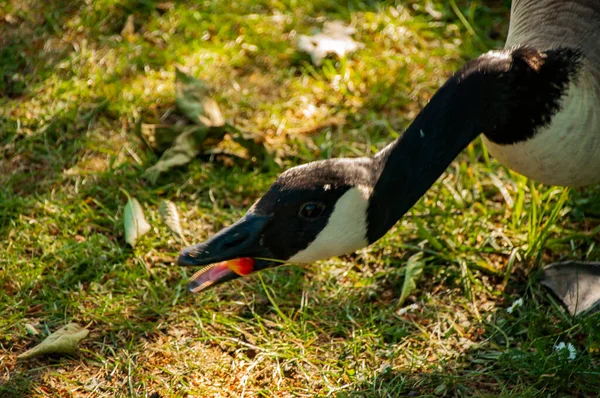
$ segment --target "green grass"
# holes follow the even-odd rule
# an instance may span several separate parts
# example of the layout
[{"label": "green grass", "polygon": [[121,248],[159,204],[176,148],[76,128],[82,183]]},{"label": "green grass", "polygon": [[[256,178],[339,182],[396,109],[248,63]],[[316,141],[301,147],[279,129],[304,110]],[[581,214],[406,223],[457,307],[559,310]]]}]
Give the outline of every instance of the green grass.
[{"label": "green grass", "polygon": [[[568,258],[599,260],[600,188],[566,190],[538,185],[508,171],[488,156],[479,140],[467,148],[426,195],[383,239],[365,250],[305,267],[291,266],[264,272],[195,296],[185,292],[186,279],[193,271],[172,264],[181,246],[159,221],[158,203],[167,197],[178,205],[188,240],[198,242],[239,217],[281,171],[233,158],[201,156],[188,166],[169,172],[152,187],[140,175],[158,159],[135,134],[136,122],[155,123],[175,111],[173,84],[176,64],[211,84],[228,120],[265,138],[285,167],[320,158],[372,154],[402,132],[443,81],[467,59],[501,45],[507,30],[508,2],[453,1],[433,6],[440,18],[430,15],[426,2],[312,1],[195,2],[138,0],[64,1],[9,0],[0,5],[0,355],[0,397],[139,396],[312,396],[366,397],[392,396],[596,396],[600,386],[600,316],[570,319],[537,283],[542,264]],[[294,35],[308,33],[322,19],[353,23],[365,48],[341,61],[327,60],[320,69],[294,50]],[[20,363],[15,357],[70,320],[88,326],[91,332],[76,357],[45,357]],[[122,221],[126,198],[121,189],[139,198],[154,229],[133,250],[124,243]],[[403,306],[415,304],[417,308],[402,314],[398,303],[407,258],[422,251],[427,262],[421,279]],[[560,341],[573,344],[579,353],[573,362],[553,350]],[[129,42],[119,35],[128,16],[134,14],[136,32]],[[305,135],[294,132],[333,120],[344,123]],[[505,309],[521,296],[525,304],[509,314]],[[33,324],[43,335],[29,336],[24,325]]]}]

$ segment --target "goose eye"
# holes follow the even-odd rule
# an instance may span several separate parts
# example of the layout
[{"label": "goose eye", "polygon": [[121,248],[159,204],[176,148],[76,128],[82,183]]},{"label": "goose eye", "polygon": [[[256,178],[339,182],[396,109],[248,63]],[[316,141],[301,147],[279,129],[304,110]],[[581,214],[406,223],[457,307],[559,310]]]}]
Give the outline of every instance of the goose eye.
[{"label": "goose eye", "polygon": [[319,217],[323,213],[325,209],[325,205],[321,203],[314,202],[310,202],[304,204],[300,209],[299,216],[306,219],[313,219]]}]

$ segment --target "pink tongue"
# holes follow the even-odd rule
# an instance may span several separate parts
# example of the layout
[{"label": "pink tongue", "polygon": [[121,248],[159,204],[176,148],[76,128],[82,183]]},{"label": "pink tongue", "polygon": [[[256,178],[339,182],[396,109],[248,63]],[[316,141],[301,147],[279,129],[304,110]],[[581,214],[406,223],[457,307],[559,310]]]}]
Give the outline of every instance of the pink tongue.
[{"label": "pink tongue", "polygon": [[208,280],[209,278],[212,282],[213,281],[219,278],[225,274],[229,271],[229,267],[228,267],[226,262],[222,262],[217,264],[210,269],[208,273]]},{"label": "pink tongue", "polygon": [[194,293],[195,292],[199,291],[213,284],[214,282],[230,271],[226,261],[218,263],[211,267],[208,271],[204,272],[199,272],[192,276],[190,281],[196,286],[191,289]]}]

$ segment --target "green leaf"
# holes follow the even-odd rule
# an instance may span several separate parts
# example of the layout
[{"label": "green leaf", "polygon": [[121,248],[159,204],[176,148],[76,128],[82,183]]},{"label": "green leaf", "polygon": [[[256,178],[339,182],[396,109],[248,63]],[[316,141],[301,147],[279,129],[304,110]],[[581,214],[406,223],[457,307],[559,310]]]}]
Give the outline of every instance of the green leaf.
[{"label": "green leaf", "polygon": [[88,335],[89,331],[76,323],[70,323],[51,334],[37,346],[17,356],[18,359],[28,359],[37,356],[47,354],[73,354],[77,351],[77,347],[80,341]]},{"label": "green leaf", "polygon": [[206,84],[202,81],[186,74],[180,70],[176,68],[176,79],[175,86],[177,107],[188,119],[194,123],[207,126],[221,126],[226,123],[217,103],[210,94],[210,90]]},{"label": "green leaf", "polygon": [[423,223],[416,219],[417,228],[417,232],[419,237],[428,241],[435,250],[441,252],[444,250],[444,246],[438,239],[434,237],[431,233],[423,224]]},{"label": "green leaf", "polygon": [[203,127],[182,125],[152,124],[140,123],[139,129],[139,133],[141,137],[152,150],[158,153],[163,153],[171,146],[178,136],[191,130],[200,129],[206,129]]},{"label": "green leaf", "polygon": [[402,305],[407,297],[413,292],[416,287],[416,282],[418,281],[423,269],[425,263],[422,258],[424,253],[417,253],[409,258],[406,266],[405,275],[400,298],[398,304]]},{"label": "green leaf", "polygon": [[145,217],[143,210],[139,202],[134,198],[129,198],[124,210],[124,218],[125,240],[133,247],[135,246],[137,239],[147,233],[151,228]]}]

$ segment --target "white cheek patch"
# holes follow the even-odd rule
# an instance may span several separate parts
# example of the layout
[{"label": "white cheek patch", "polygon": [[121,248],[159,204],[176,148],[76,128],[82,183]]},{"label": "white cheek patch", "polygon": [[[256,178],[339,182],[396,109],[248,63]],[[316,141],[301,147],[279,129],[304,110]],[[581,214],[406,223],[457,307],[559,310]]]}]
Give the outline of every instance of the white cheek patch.
[{"label": "white cheek patch", "polygon": [[318,234],[314,241],[310,243],[308,247],[292,256],[288,261],[292,262],[307,263],[353,252],[358,249],[368,245],[367,234],[367,212],[371,188],[364,186],[359,186],[349,190],[338,200],[325,228]]}]

